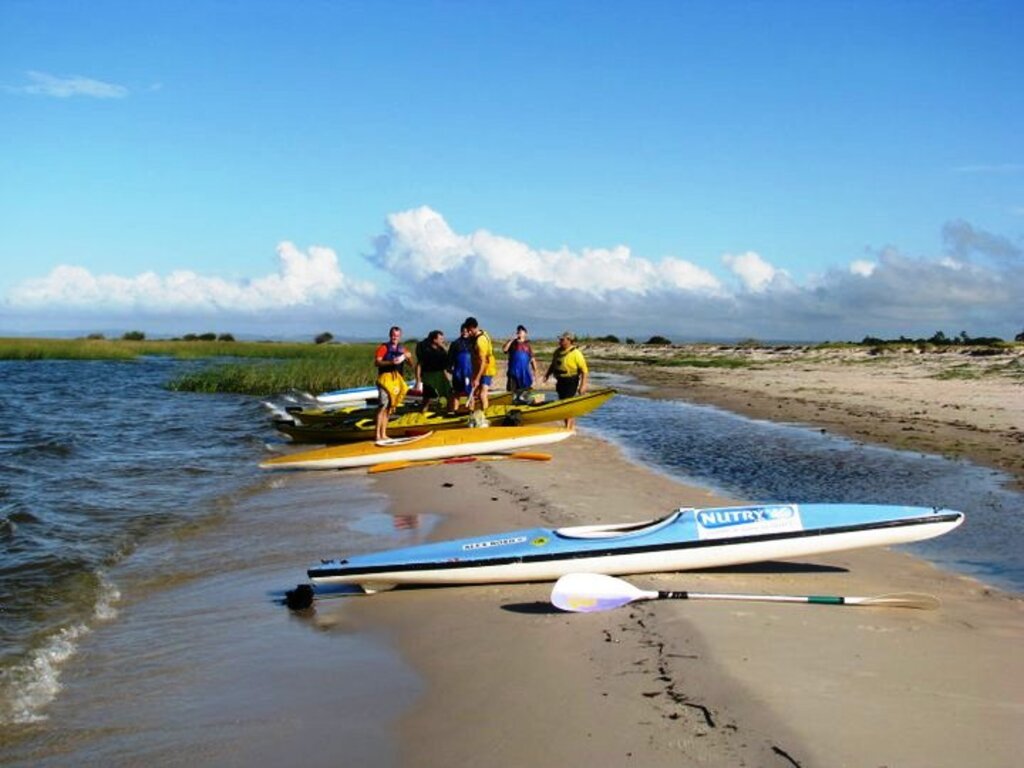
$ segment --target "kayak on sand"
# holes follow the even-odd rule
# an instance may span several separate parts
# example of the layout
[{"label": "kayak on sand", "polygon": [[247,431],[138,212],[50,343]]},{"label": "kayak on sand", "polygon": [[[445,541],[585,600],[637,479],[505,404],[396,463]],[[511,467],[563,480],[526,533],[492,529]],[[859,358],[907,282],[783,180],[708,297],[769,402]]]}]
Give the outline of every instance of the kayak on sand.
[{"label": "kayak on sand", "polygon": [[566,574],[581,571],[614,575],[701,569],[813,555],[856,548],[902,544],[931,538],[950,532],[964,521],[964,513],[944,508],[857,504],[775,504],[703,509],[681,508],[660,519],[640,523],[518,530],[322,561],[306,572],[314,588],[336,585],[359,585],[368,593],[406,584],[456,584],[518,582],[554,580]]},{"label": "kayak on sand", "polygon": [[550,444],[564,440],[575,433],[571,430],[549,427],[483,427],[447,430],[402,438],[391,438],[380,443],[365,441],[287,454],[262,462],[259,467],[267,469],[340,469],[369,466],[383,462],[418,461],[471,455],[514,451],[527,447]]}]

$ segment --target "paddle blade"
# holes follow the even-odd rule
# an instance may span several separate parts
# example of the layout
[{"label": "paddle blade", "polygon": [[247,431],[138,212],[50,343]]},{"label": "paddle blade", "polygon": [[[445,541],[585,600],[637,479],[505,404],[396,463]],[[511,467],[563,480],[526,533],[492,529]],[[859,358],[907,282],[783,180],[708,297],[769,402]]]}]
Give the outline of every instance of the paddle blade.
[{"label": "paddle blade", "polygon": [[872,597],[856,598],[847,598],[846,603],[850,604],[881,607],[894,607],[927,610],[934,610],[940,607],[940,601],[932,595],[916,593],[896,593]]},{"label": "paddle blade", "polygon": [[549,461],[553,458],[551,454],[540,452],[516,452],[508,455],[513,459],[536,461]]},{"label": "paddle blade", "polygon": [[620,607],[636,600],[657,598],[657,592],[646,592],[625,581],[609,576],[597,574],[575,573],[563,576],[555,583],[551,596],[551,603],[563,611],[582,612],[596,612],[609,610]]}]

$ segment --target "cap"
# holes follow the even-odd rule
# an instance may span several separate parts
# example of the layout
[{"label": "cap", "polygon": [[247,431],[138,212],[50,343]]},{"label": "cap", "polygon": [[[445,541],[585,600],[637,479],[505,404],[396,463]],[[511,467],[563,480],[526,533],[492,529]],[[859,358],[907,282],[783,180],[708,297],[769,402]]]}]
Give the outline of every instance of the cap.
[{"label": "cap", "polygon": [[572,341],[576,340],[574,334],[570,331],[563,331],[559,336],[559,340],[564,338]]}]

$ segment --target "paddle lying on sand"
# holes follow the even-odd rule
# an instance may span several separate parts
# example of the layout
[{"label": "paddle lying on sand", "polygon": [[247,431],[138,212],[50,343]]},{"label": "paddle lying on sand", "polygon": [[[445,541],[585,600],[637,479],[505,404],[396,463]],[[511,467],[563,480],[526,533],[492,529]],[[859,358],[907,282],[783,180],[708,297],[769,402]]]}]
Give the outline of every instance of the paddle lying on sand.
[{"label": "paddle lying on sand", "polygon": [[551,602],[561,610],[579,612],[596,612],[618,608],[634,601],[668,599],[730,600],[804,603],[838,605],[852,605],[925,609],[936,609],[940,602],[932,595],[905,593],[868,597],[811,595],[807,596],[691,592],[687,591],[648,591],[640,589],[628,582],[618,578],[600,574],[574,573],[563,576],[556,582],[552,591]]},{"label": "paddle lying on sand", "polygon": [[506,459],[513,459],[537,461],[548,461],[552,459],[552,454],[537,452],[514,452],[516,453],[453,457],[449,458],[418,461],[397,461],[380,463],[369,467],[368,473],[380,473],[412,467],[419,467],[440,464],[448,464],[469,463],[479,461],[490,461]]}]

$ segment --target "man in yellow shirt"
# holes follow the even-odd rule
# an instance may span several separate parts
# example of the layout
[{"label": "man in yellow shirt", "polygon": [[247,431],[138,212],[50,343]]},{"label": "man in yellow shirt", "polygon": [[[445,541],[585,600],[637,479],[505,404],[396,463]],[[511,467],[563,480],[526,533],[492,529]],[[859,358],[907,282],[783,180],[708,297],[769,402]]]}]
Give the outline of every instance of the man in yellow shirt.
[{"label": "man in yellow shirt", "polygon": [[[564,331],[559,338],[558,347],[554,352],[552,361],[544,377],[545,383],[553,374],[556,378],[556,389],[559,399],[565,399],[586,393],[589,373],[587,362],[583,354],[575,345],[575,335],[569,331]],[[575,425],[575,418],[570,418],[565,421],[566,428],[573,429]]]},{"label": "man in yellow shirt", "polygon": [[472,411],[475,403],[478,399],[481,407],[485,412],[489,404],[489,390],[493,383],[493,378],[497,372],[496,360],[494,355],[492,342],[488,333],[479,327],[479,323],[475,317],[467,317],[464,323],[470,338],[474,343],[472,354],[473,370],[469,400],[469,407]]}]

